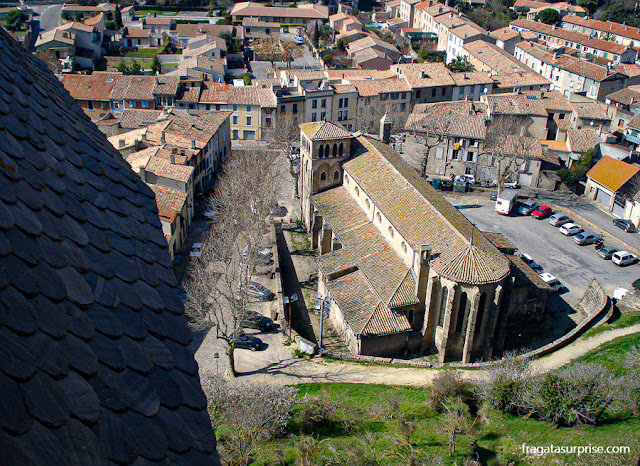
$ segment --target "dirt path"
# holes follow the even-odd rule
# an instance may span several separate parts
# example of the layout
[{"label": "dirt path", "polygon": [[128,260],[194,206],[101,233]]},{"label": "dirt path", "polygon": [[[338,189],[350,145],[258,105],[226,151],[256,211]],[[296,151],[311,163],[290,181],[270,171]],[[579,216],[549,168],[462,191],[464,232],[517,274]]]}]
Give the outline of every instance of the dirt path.
[{"label": "dirt path", "polygon": [[[244,350],[236,350],[237,358],[236,367],[242,374],[239,378],[260,383],[276,382],[284,384],[341,382],[417,386],[429,386],[435,376],[441,369],[413,368],[396,367],[326,360],[315,358],[309,361],[296,357],[289,348],[282,344],[284,340],[280,333],[262,336],[268,346],[267,350],[255,353]],[[603,332],[591,338],[577,341],[548,356],[534,362],[534,370],[540,373],[555,369],[618,337],[640,332],[640,323],[630,327]],[[200,368],[201,376],[205,377],[214,371],[213,360],[208,354],[214,347],[221,352],[221,347],[214,342],[215,336],[210,334],[196,355]],[[485,377],[485,370],[460,370],[462,377],[468,381]],[[223,367],[225,360],[220,358],[220,374],[224,371]]]},{"label": "dirt path", "polygon": [[568,345],[548,355],[533,362],[534,370],[541,373],[556,369],[581,356],[616,338],[640,332],[640,323],[629,327],[614,329],[600,333],[592,337],[585,339],[579,339]]}]

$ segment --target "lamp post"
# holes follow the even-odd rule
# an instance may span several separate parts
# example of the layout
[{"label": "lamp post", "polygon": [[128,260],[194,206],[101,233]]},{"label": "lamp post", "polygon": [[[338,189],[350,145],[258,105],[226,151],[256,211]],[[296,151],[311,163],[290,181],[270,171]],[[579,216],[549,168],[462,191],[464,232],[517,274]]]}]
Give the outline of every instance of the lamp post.
[{"label": "lamp post", "polygon": [[298,296],[294,293],[291,297],[283,296],[283,302],[285,305],[289,304],[289,313],[288,311],[289,317],[289,341],[291,341],[292,318],[292,303],[298,300]]},{"label": "lamp post", "polygon": [[321,318],[320,323],[320,327],[319,348],[322,348],[323,344],[323,332],[325,312],[327,317],[328,317],[330,309],[330,297],[322,297],[321,293],[316,293],[315,309],[320,312],[320,316]]}]

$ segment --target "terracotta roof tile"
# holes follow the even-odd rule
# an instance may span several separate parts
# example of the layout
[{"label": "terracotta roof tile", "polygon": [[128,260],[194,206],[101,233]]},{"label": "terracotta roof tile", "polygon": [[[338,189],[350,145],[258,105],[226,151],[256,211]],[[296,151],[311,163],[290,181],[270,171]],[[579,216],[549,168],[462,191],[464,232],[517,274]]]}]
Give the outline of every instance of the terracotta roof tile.
[{"label": "terracotta roof tile", "polygon": [[148,171],[154,172],[157,176],[170,179],[176,180],[186,184],[191,178],[195,169],[194,167],[190,166],[173,163],[173,165],[169,160],[164,157],[151,156],[145,168]]},{"label": "terracotta roof tile", "polygon": [[455,82],[446,66],[442,63],[423,63],[419,64],[404,64],[394,65],[391,69],[396,69],[399,77],[405,78],[407,82],[413,89],[439,86],[454,86]]},{"label": "terracotta roof tile", "polygon": [[407,122],[407,127],[418,132],[425,129],[434,134],[450,135],[450,136],[484,140],[486,135],[485,117],[478,115],[460,114],[452,113],[446,114],[430,111],[427,113],[411,113]]},{"label": "terracotta roof tile", "polygon": [[578,117],[583,119],[598,120],[611,121],[611,117],[607,113],[604,105],[596,101],[590,102],[571,102],[571,106]]},{"label": "terracotta roof tile", "polygon": [[182,210],[186,201],[188,194],[174,189],[152,184],[148,184],[155,195],[160,219],[171,224]]},{"label": "terracotta roof tile", "polygon": [[603,156],[597,164],[587,173],[587,177],[604,186],[614,192],[616,192],[640,171],[638,167],[618,160],[608,156]]},{"label": "terracotta roof tile", "polygon": [[112,91],[118,83],[119,79],[123,77],[122,73],[108,72],[95,72],[90,75],[84,75],[64,74],[61,81],[69,93],[74,99],[85,100],[97,100],[110,101]]},{"label": "terracotta roof tile", "polygon": [[599,143],[595,130],[589,129],[570,129],[567,133],[567,142],[572,152],[580,153],[593,148]]},{"label": "terracotta roof tile", "polygon": [[327,121],[320,121],[322,122],[307,123],[303,123],[299,125],[302,131],[310,140],[315,141],[327,140],[331,139],[352,138],[351,134],[342,127],[334,123]]},{"label": "terracotta roof tile", "polygon": [[365,97],[375,96],[381,93],[400,92],[407,92],[411,91],[411,88],[404,79],[394,78],[393,79],[377,80],[358,80],[353,82],[353,84],[357,89],[360,96]]}]

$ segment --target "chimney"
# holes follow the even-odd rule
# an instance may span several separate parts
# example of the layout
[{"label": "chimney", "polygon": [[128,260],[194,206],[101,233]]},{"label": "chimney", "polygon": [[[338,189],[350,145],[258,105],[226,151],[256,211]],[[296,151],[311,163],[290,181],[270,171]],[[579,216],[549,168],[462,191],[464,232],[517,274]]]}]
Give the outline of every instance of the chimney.
[{"label": "chimney", "polygon": [[120,139],[119,141],[118,139],[118,147],[122,148],[123,147],[125,146],[125,141],[124,139]]},{"label": "chimney", "polygon": [[196,149],[196,141],[195,139],[191,139],[191,149]]},{"label": "chimney", "polygon": [[161,133],[160,140],[160,144],[165,144],[165,130],[162,130]]},{"label": "chimney", "polygon": [[381,119],[380,122],[379,137],[382,142],[389,145],[390,139],[392,122],[386,113]]},{"label": "chimney", "polygon": [[170,164],[174,165],[175,163],[175,153],[173,150],[170,154]]},{"label": "chimney", "polygon": [[172,150],[172,154],[177,154],[177,149],[178,151],[177,147],[174,147]]},{"label": "chimney", "polygon": [[142,167],[139,167],[138,173],[142,181],[146,181],[145,169],[144,166],[140,166]]}]

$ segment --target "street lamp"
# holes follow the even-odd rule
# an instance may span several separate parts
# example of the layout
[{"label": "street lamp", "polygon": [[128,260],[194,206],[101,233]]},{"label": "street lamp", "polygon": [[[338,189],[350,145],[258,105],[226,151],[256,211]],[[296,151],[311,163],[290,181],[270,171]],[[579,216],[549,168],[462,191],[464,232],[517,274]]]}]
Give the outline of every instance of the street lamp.
[{"label": "street lamp", "polygon": [[292,304],[292,303],[298,300],[298,296],[295,292],[291,297],[283,296],[283,302],[286,306],[287,303],[289,306],[289,341],[291,341],[292,315],[292,310],[291,312]]},{"label": "street lamp", "polygon": [[321,293],[316,293],[315,309],[320,312],[320,318],[321,316],[320,325],[320,329],[319,348],[322,348],[323,342],[323,331],[325,312],[328,319],[330,308],[330,297],[322,297]]}]

